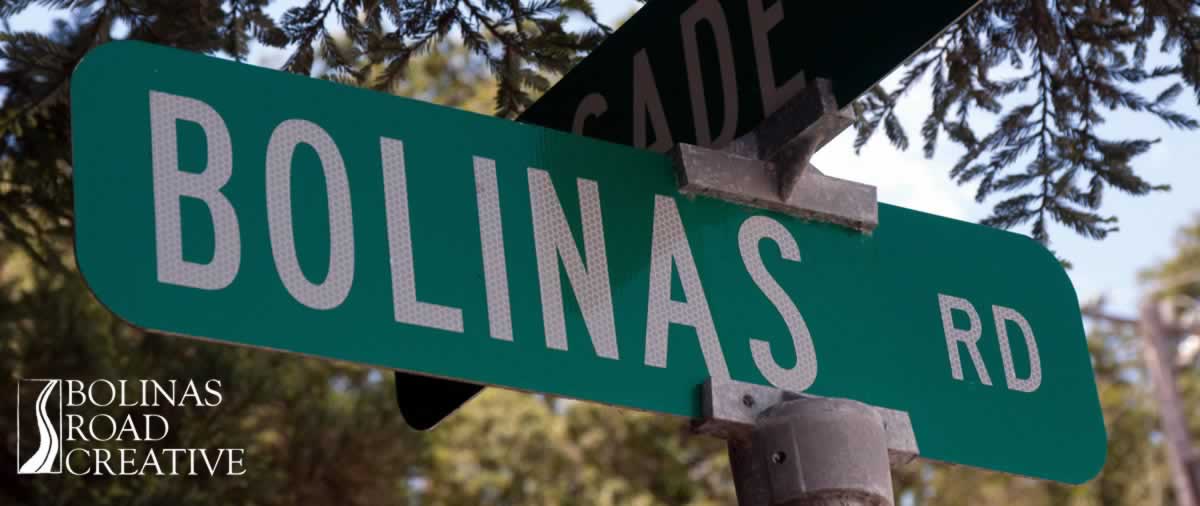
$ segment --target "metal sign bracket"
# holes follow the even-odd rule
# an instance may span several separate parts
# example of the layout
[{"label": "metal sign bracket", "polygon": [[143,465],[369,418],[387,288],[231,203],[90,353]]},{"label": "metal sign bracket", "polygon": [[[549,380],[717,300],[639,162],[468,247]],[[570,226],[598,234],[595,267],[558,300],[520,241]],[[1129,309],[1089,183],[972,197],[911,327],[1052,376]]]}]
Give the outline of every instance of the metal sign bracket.
[{"label": "metal sign bracket", "polygon": [[669,152],[675,162],[681,193],[711,196],[750,206],[768,209],[810,220],[829,222],[869,234],[878,225],[878,207],[875,187],[825,175],[809,162],[813,154],[854,122],[852,114],[838,110],[830,81],[817,79],[770,115],[752,131],[716,150],[683,143],[678,144]]},{"label": "metal sign bracket", "polygon": [[739,506],[758,506],[799,504],[824,505],[892,505],[893,498],[890,468],[910,462],[920,454],[908,413],[872,406],[851,400],[821,397],[789,392],[770,387],[729,380],[710,379],[701,388],[703,418],[693,421],[691,427],[694,432],[726,439]]}]

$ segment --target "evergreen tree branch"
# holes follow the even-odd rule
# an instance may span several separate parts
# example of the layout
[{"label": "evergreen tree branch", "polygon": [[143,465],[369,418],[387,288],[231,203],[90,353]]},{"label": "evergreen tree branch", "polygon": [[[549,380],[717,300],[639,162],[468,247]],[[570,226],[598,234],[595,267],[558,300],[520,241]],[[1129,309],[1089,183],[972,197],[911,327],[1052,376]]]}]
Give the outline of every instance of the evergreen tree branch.
[{"label": "evergreen tree branch", "polygon": [[[1200,21],[1196,8],[1174,0],[1141,0],[1100,6],[1083,0],[990,0],[963,19],[930,47],[913,56],[894,90],[875,89],[854,105],[859,114],[855,147],[860,150],[882,126],[889,141],[900,150],[908,146],[903,126],[892,118],[898,103],[924,74],[930,74],[932,109],[921,124],[924,155],[934,156],[941,133],[965,150],[949,174],[959,184],[976,184],[976,201],[983,202],[998,194],[1010,194],[995,204],[984,223],[1005,229],[1030,224],[1030,234],[1043,243],[1049,243],[1049,225],[1056,222],[1093,239],[1117,230],[1116,217],[1099,214],[1105,188],[1140,196],[1167,188],[1139,178],[1131,163],[1157,141],[1140,138],[1109,140],[1100,137],[1096,128],[1105,121],[1100,106],[1112,111],[1125,110],[1157,117],[1170,128],[1189,130],[1200,128],[1200,122],[1170,106],[1186,85],[1200,92],[1200,55],[1196,36]],[[1159,35],[1163,38],[1162,51],[1179,53],[1181,64],[1147,68],[1147,41]],[[1001,114],[993,130],[979,139],[967,118],[976,110]],[[1153,98],[1124,87],[1166,78],[1179,79]],[[1024,68],[1031,61],[1034,71],[997,81],[988,76],[993,69],[1007,73]],[[1029,84],[1036,84],[1033,103],[1021,101]],[[1032,193],[1022,189],[1036,180],[1039,184]]]}]

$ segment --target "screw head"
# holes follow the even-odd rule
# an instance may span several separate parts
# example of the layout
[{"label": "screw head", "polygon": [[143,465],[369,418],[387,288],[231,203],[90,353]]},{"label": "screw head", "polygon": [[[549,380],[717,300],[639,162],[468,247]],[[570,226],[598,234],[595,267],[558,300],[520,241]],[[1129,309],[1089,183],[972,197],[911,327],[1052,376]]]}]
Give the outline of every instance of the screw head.
[{"label": "screw head", "polygon": [[772,454],[771,459],[775,464],[781,464],[787,461],[787,454],[781,451],[777,451]]},{"label": "screw head", "polygon": [[755,399],[751,395],[747,394],[742,397],[742,403],[747,407],[755,407]]}]

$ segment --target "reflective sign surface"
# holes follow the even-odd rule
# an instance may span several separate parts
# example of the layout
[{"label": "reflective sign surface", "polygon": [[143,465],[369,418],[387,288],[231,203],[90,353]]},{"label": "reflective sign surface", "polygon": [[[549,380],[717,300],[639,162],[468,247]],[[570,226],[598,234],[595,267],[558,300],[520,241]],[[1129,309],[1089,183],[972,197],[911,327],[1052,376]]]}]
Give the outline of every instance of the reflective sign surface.
[{"label": "reflective sign surface", "polygon": [[88,284],[105,307],[137,326],[163,332],[301,353],[689,417],[700,414],[698,387],[710,375],[855,400],[910,413],[922,457],[1069,482],[1089,480],[1103,464],[1105,436],[1076,297],[1067,276],[1052,255],[1026,237],[881,204],[880,225],[872,236],[715,200],[680,196],[666,156],[549,130],[165,48],[126,42],[105,45],[86,57],[72,79],[78,262]]}]

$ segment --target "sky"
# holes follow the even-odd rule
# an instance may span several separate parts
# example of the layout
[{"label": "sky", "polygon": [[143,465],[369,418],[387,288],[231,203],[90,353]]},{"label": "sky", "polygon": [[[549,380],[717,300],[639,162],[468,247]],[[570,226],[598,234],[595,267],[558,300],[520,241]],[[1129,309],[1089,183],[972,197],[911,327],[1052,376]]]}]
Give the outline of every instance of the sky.
[{"label": "sky", "polygon": [[[1137,273],[1171,255],[1174,232],[1200,213],[1200,199],[1196,198],[1200,175],[1200,131],[1174,130],[1146,114],[1110,114],[1103,135],[1118,138],[1138,136],[1162,139],[1150,152],[1133,161],[1137,173],[1154,184],[1169,184],[1173,190],[1135,198],[1110,189],[1105,193],[1101,213],[1118,216],[1120,229],[1103,240],[1086,239],[1060,226],[1051,227],[1051,249],[1074,265],[1068,272],[1082,304],[1103,296],[1112,312],[1133,316],[1140,292]],[[977,221],[987,216],[995,200],[975,203],[973,186],[956,186],[947,175],[962,150],[943,141],[933,159],[925,159],[917,142],[906,152],[896,150],[880,134],[857,154],[853,150],[854,130],[848,129],[814,156],[813,164],[827,174],[877,186],[879,201],[965,221]],[[920,123],[929,110],[929,84],[921,82],[897,110],[912,139],[918,139]],[[642,5],[634,0],[594,0],[600,20],[614,25]],[[13,29],[46,31],[55,15],[41,8],[31,8],[10,20]],[[254,64],[283,61],[271,48],[256,47],[248,60]],[[1194,117],[1200,117],[1200,111],[1190,91],[1185,91],[1174,106]],[[277,19],[299,0],[284,0],[273,3],[269,11]],[[1153,83],[1146,88],[1148,94],[1155,95],[1166,85]],[[895,82],[895,74],[884,81]]]}]

